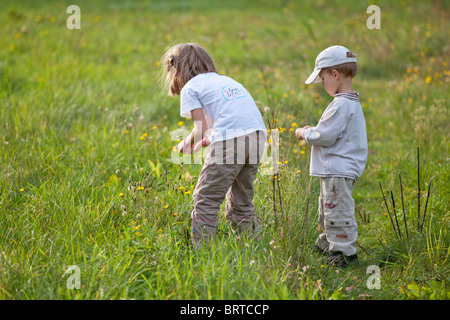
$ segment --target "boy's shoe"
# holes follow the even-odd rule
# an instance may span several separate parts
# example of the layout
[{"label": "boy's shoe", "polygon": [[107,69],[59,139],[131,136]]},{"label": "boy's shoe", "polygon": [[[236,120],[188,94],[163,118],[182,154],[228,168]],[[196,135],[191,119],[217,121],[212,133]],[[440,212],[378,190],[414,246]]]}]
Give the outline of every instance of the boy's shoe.
[{"label": "boy's shoe", "polygon": [[328,251],[321,248],[317,245],[314,245],[314,250],[318,253],[323,254],[327,254]]},{"label": "boy's shoe", "polygon": [[344,268],[348,267],[350,263],[357,263],[358,259],[357,254],[346,256],[341,252],[335,252],[327,256],[327,263],[331,266],[342,268]]}]

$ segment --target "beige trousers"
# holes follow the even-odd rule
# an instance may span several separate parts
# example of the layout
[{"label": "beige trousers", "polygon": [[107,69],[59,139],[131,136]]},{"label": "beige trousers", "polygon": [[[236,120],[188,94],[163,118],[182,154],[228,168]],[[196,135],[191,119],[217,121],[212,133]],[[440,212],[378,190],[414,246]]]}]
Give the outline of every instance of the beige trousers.
[{"label": "beige trousers", "polygon": [[191,214],[194,247],[199,245],[202,240],[213,237],[217,234],[218,226],[218,212],[222,203],[226,198],[225,217],[237,231],[246,231],[259,237],[259,222],[252,202],[254,194],[253,184],[264,148],[265,137],[264,133],[258,131],[237,138],[213,143],[210,147],[200,174],[193,194],[194,202],[194,208]]},{"label": "beige trousers", "polygon": [[319,225],[323,231],[316,241],[316,245],[321,249],[328,252],[334,252],[339,251],[348,256],[356,253],[357,225],[355,218],[355,209],[354,200],[352,196],[355,180],[348,178],[334,177],[328,178],[320,178],[319,215]]}]

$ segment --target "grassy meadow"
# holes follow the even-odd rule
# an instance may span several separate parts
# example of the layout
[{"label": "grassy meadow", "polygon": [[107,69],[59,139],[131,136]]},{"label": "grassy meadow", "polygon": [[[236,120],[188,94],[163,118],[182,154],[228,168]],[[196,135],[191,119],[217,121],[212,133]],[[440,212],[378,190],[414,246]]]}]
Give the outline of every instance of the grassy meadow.
[{"label": "grassy meadow", "polygon": [[[0,300],[57,299],[320,299],[421,299],[450,299],[449,230],[449,100],[450,62],[449,29],[450,7],[447,1],[377,1],[381,11],[381,29],[369,30],[366,25],[368,1],[357,0],[347,1],[155,1],[0,1],[0,108]],[[211,55],[219,71],[244,84],[270,120],[272,131],[280,135],[278,174],[274,177],[271,165],[262,164],[256,180],[254,202],[262,227],[260,240],[235,234],[224,218],[221,209],[218,241],[198,251],[190,246],[192,192],[202,165],[185,158],[182,165],[171,162],[177,139],[172,133],[179,129],[191,130],[193,123],[179,116],[179,97],[166,97],[158,86],[160,58],[168,46],[181,42],[200,42]],[[309,177],[310,146],[298,143],[293,131],[304,124],[315,125],[331,99],[321,86],[302,84],[313,70],[316,55],[326,47],[339,43],[358,54],[358,72],[352,85],[359,93],[367,125],[369,156],[366,170],[353,191],[357,209],[359,263],[344,269],[329,267],[313,248],[317,234],[318,179]],[[68,30],[66,8],[73,3],[81,8],[81,30]],[[70,289],[68,268],[78,266],[81,288]],[[379,267],[380,288],[371,286],[369,266]],[[389,212],[380,191],[381,183]],[[418,181],[418,147],[420,152]]]}]

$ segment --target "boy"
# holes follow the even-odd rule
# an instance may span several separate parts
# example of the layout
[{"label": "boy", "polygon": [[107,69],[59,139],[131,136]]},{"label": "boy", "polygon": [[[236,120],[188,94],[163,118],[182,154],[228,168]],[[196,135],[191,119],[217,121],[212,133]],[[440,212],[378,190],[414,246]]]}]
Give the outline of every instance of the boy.
[{"label": "boy", "polygon": [[295,134],[298,140],[303,140],[312,145],[310,167],[310,176],[320,176],[319,216],[319,224],[323,232],[316,241],[316,246],[323,252],[328,254],[327,261],[332,266],[345,267],[352,262],[357,262],[357,256],[356,252],[357,226],[354,216],[355,207],[352,195],[354,184],[363,172],[367,161],[367,140],[365,120],[359,100],[359,94],[352,89],[352,79],[356,73],[356,55],[346,48],[341,46],[333,46],[324,50],[317,56],[314,71],[304,83],[308,84],[321,82],[328,94],[334,97],[333,101],[328,105],[316,127],[305,126],[296,130]]}]

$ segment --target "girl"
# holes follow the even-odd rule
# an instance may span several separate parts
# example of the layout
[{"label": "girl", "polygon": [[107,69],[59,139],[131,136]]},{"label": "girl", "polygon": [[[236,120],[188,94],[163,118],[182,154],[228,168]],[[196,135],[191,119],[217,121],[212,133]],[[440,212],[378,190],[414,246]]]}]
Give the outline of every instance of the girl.
[{"label": "girl", "polygon": [[226,197],[225,218],[237,229],[259,236],[259,224],[252,202],[254,193],[253,185],[266,139],[266,129],[261,115],[251,95],[241,84],[230,78],[218,73],[210,56],[200,45],[193,43],[182,43],[169,48],[162,58],[162,85],[169,96],[180,95],[180,116],[193,118],[194,124],[193,131],[177,146],[181,153],[191,153],[211,144],[193,194],[194,208],[191,214],[194,246],[200,245],[202,240],[216,237],[218,226],[218,213],[221,204]]}]

